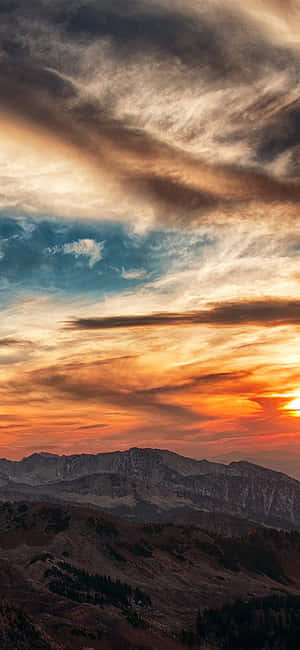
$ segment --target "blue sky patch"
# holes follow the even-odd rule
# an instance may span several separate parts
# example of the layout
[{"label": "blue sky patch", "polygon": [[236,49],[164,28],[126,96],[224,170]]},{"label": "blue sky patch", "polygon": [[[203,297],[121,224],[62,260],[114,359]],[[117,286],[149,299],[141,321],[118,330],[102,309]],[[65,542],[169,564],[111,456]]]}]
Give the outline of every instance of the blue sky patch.
[{"label": "blue sky patch", "polygon": [[8,286],[15,291],[25,289],[38,292],[45,291],[58,291],[72,295],[84,293],[101,295],[127,290],[143,283],[151,282],[167,272],[176,263],[177,269],[189,255],[193,259],[203,256],[203,249],[212,243],[208,238],[190,236],[189,233],[179,235],[176,231],[165,232],[151,231],[141,235],[133,232],[122,224],[109,222],[59,222],[55,220],[22,220],[2,217],[0,223],[0,275],[3,289]]}]

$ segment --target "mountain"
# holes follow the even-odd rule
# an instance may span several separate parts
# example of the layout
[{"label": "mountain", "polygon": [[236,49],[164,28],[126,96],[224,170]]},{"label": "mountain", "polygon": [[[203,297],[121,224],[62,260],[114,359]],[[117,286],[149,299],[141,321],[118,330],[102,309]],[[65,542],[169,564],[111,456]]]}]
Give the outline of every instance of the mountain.
[{"label": "mountain", "polygon": [[[189,647],[217,650],[275,648],[279,650],[299,647],[286,642],[299,631],[300,605],[300,533],[263,529],[241,537],[232,538],[209,535],[197,527],[161,524],[135,524],[89,508],[20,502],[0,504],[0,650],[92,650],[177,650]],[[259,634],[260,643],[252,646],[250,641]]]},{"label": "mountain", "polygon": [[228,465],[187,458],[165,450],[133,448],[127,451],[92,455],[61,456],[43,453],[33,455],[20,461],[0,460],[0,500],[27,500],[90,505],[137,521],[190,522],[224,534],[234,534],[246,532],[259,525],[286,528],[300,528],[300,483],[286,475],[246,462],[233,462]]},{"label": "mountain", "polygon": [[204,460],[200,461],[184,457],[166,450],[133,448],[127,451],[94,454],[83,454],[68,456],[61,456],[44,452],[36,453],[19,461],[10,461],[6,459],[0,459],[0,474],[17,481],[31,485],[46,484],[54,481],[75,479],[85,475],[110,472],[112,473],[141,475],[142,472],[146,472],[147,476],[151,476],[158,472],[161,472],[163,467],[173,470],[184,476],[197,475],[223,471],[223,465]]},{"label": "mountain", "polygon": [[256,464],[280,472],[282,472],[300,481],[300,464],[297,455],[290,458],[282,457],[280,451],[276,452],[271,450],[257,451],[254,450],[252,454],[248,452],[246,458],[238,451],[229,452],[212,457],[207,459],[215,463],[219,463],[227,465],[234,461],[246,460],[252,464]]}]

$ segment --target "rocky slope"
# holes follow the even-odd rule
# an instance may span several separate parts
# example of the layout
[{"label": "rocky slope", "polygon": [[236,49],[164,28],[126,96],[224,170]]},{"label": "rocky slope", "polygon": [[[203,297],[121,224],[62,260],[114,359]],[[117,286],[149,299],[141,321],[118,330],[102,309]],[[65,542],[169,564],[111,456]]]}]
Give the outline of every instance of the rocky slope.
[{"label": "rocky slope", "polygon": [[25,499],[39,501],[47,500],[67,503],[92,505],[119,515],[125,516],[138,521],[166,521],[193,522],[227,534],[248,531],[257,524],[288,528],[300,528],[300,483],[286,475],[245,462],[233,462],[229,466],[186,458],[168,451],[135,448],[128,451],[94,455],[60,456],[48,454],[35,454],[18,462],[0,460],[0,498],[10,500]]},{"label": "rocky slope", "polygon": [[[218,632],[211,622],[222,617],[222,606],[231,607],[226,616],[237,617],[235,603],[242,600],[268,612],[268,598],[284,611],[286,599],[292,602],[294,621],[299,621],[300,612],[300,533],[262,529],[239,538],[227,538],[209,535],[198,528],[158,524],[134,524],[88,508],[23,503],[0,505],[0,650],[34,650],[40,648],[51,650],[82,650],[86,649],[113,650],[179,650],[192,640],[195,648],[221,650],[223,644],[207,637],[205,625],[210,636]],[[285,634],[292,631],[290,621],[286,631],[284,620],[281,625],[282,644],[275,647],[285,648]],[[198,611],[204,618],[197,632],[196,623]],[[207,608],[216,613],[208,616]],[[228,644],[226,650],[238,647]],[[250,646],[241,644],[239,650]]]},{"label": "rocky slope", "polygon": [[31,485],[45,484],[60,480],[71,480],[86,475],[108,472],[129,475],[139,475],[144,474],[155,479],[159,479],[166,468],[173,470],[184,476],[223,472],[227,466],[217,463],[213,463],[205,460],[199,461],[181,456],[166,450],[132,448],[124,452],[101,453],[96,455],[88,454],[83,454],[68,456],[63,456],[47,453],[36,453],[20,461],[10,461],[6,459],[0,459],[0,475]]}]

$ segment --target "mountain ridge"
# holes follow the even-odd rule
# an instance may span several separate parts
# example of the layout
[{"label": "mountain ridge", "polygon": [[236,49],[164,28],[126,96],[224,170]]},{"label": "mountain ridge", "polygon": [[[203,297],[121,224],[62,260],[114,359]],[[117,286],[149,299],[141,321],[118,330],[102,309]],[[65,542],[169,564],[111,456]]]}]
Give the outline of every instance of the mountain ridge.
[{"label": "mountain ridge", "polygon": [[19,501],[26,497],[30,501],[45,501],[92,506],[135,521],[148,522],[154,521],[192,523],[211,526],[219,526],[218,521],[222,522],[220,534],[233,534],[239,531],[238,521],[240,521],[240,531],[244,532],[256,526],[268,526],[300,529],[300,482],[286,475],[245,461],[236,462],[226,465],[188,458],[167,450],[133,447],[127,451],[92,454],[58,455],[45,452],[36,453],[19,461],[0,460],[0,500]]},{"label": "mountain ridge", "polygon": [[300,483],[296,478],[289,475],[288,473],[277,470],[258,463],[247,460],[233,460],[229,463],[225,463],[206,459],[196,459],[189,456],[185,456],[171,450],[148,447],[132,447],[127,450],[122,451],[120,450],[108,452],[99,452],[94,454],[84,452],[77,454],[57,454],[50,452],[34,452],[28,456],[24,456],[21,460],[11,460],[4,457],[0,459],[0,473],[3,464],[7,466],[14,467],[28,464],[35,459],[45,459],[63,461],[74,461],[77,459],[108,459],[113,457],[151,455],[158,455],[179,460],[191,465],[198,469],[206,467],[220,471],[226,472],[227,469],[237,467],[254,468],[275,474],[284,476],[293,481]]}]

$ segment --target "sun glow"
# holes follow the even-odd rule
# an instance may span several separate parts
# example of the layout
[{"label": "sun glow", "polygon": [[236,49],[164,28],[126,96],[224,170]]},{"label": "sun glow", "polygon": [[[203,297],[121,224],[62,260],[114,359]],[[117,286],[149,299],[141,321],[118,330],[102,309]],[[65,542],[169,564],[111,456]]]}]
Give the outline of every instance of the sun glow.
[{"label": "sun glow", "polygon": [[286,405],[284,406],[284,410],[286,410],[290,411],[291,415],[298,417],[300,417],[300,397],[297,397],[291,401]]}]

